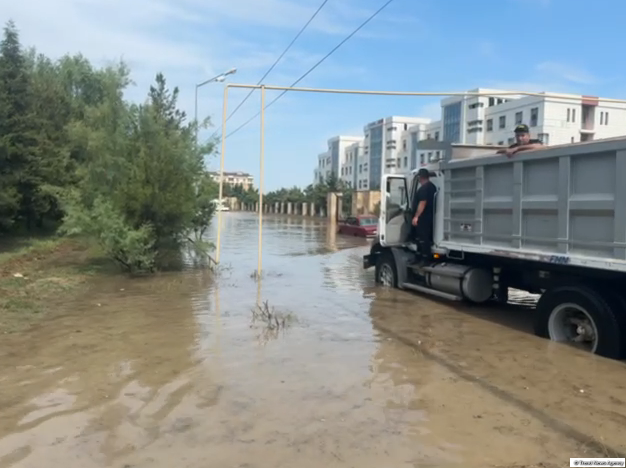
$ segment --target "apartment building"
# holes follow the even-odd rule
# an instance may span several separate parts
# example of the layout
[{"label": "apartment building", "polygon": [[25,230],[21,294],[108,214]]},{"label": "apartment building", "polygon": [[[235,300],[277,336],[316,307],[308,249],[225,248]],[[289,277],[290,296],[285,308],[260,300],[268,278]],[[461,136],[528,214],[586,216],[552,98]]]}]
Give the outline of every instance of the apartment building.
[{"label": "apartment building", "polygon": [[[384,173],[406,172],[443,157],[443,151],[432,142],[444,142],[470,145],[507,146],[514,142],[514,129],[517,124],[524,123],[530,127],[532,137],[541,139],[545,145],[557,145],[626,135],[626,104],[614,103],[609,100],[591,96],[543,93],[533,96],[514,94],[510,91],[487,88],[477,88],[468,91],[466,95],[449,97],[441,100],[441,119],[437,121],[416,117],[404,117],[392,116],[369,123],[364,128],[364,138],[339,137],[329,140],[329,150],[318,158],[317,181],[329,171],[322,163],[339,168],[340,177],[358,190],[378,190]],[[340,138],[352,138],[356,140],[342,146],[343,154],[337,144],[331,148],[331,142]],[[338,166],[333,166],[333,161],[341,161]]]},{"label": "apartment building", "polygon": [[[433,122],[432,126],[441,125],[440,133],[442,141],[472,145],[500,145],[508,146],[514,142],[513,130],[517,124],[524,123],[530,127],[532,137],[542,140],[545,145],[557,145],[626,135],[626,104],[614,103],[601,98],[589,96],[545,93],[535,96],[512,95],[489,96],[489,93],[497,94],[508,91],[482,88],[477,88],[467,92],[487,94],[482,96],[472,96],[452,97],[441,100],[442,118],[440,122]],[[416,156],[416,166],[412,164],[411,169],[442,157],[438,151],[428,150],[420,151],[419,140],[411,147]]]},{"label": "apartment building", "polygon": [[[230,185],[242,185],[245,190],[254,186],[254,179],[252,175],[244,172],[224,172],[224,183]],[[220,172],[209,172],[210,177],[215,181],[219,183],[220,177]]]},{"label": "apartment building", "polygon": [[323,183],[330,175],[332,171],[331,157],[328,151],[318,154],[318,166],[315,172],[314,184]]},{"label": "apartment building", "polygon": [[345,156],[340,170],[341,178],[348,187],[356,188],[358,185],[359,176],[358,169],[360,160],[361,162],[361,169],[363,168],[364,152],[364,140],[360,138],[360,140],[349,145],[345,149]]},{"label": "apartment building", "polygon": [[395,172],[399,164],[410,153],[408,128],[418,125],[426,125],[430,123],[430,119],[414,117],[391,116],[370,123],[364,127],[364,142],[362,163],[358,163],[357,190],[374,190],[379,189],[383,173],[391,173]]},{"label": "apartment building", "polygon": [[346,149],[356,143],[362,142],[363,138],[354,136],[344,136],[340,135],[331,138],[327,141],[328,147],[327,151],[318,155],[318,165],[316,174],[315,183],[321,183],[329,177],[332,172],[338,177],[346,181],[351,180],[350,176],[346,170],[346,158],[347,156]]}]

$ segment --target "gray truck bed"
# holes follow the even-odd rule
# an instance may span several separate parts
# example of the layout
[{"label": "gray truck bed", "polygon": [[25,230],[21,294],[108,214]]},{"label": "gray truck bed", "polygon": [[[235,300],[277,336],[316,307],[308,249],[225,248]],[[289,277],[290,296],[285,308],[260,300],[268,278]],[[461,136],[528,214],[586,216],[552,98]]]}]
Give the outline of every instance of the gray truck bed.
[{"label": "gray truck bed", "polygon": [[614,262],[626,265],[626,138],[616,138],[576,144],[550,147],[543,150],[517,154],[510,159],[505,156],[488,156],[440,163],[445,172],[443,244],[463,244],[466,250],[508,252],[512,254],[525,252],[544,253],[552,262],[585,264],[600,262],[595,267],[612,268]]}]

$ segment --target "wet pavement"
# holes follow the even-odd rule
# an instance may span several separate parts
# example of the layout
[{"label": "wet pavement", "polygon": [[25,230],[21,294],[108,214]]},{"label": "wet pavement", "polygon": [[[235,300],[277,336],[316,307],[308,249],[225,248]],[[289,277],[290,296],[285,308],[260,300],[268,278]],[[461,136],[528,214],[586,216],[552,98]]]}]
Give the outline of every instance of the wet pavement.
[{"label": "wet pavement", "polygon": [[[26,333],[6,336],[0,344],[0,467],[124,468],[267,467],[334,467],[385,468],[416,467],[565,466],[571,456],[618,456],[626,452],[626,370],[623,363],[597,358],[576,349],[539,339],[530,334],[532,297],[517,294],[508,306],[470,307],[374,286],[373,273],[360,268],[369,241],[338,236],[318,220],[267,216],[264,223],[263,274],[259,281],[252,275],[257,267],[257,218],[251,214],[225,213],[221,272],[216,276],[196,269],[130,281],[122,277],[98,281],[84,297],[67,305],[63,313]],[[294,323],[277,333],[251,323],[252,309],[262,300],[281,313],[293,315]]]}]

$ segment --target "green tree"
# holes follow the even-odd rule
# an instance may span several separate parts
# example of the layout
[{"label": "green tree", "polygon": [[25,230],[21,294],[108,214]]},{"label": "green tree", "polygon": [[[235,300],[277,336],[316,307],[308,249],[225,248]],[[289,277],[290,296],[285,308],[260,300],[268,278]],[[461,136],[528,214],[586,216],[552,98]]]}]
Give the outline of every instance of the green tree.
[{"label": "green tree", "polygon": [[[125,104],[121,92],[126,84],[127,69],[120,67],[115,74],[111,74],[110,95],[102,105],[89,109],[83,121],[75,126],[74,138],[87,149],[87,162],[83,167],[77,195],[67,198],[66,232],[81,232],[97,238],[115,259],[128,270],[153,270],[159,254],[165,249],[180,248],[183,242],[190,239],[190,232],[203,233],[210,222],[212,214],[206,198],[213,195],[209,188],[203,163],[203,155],[212,153],[212,144],[198,147],[195,142],[195,124],[185,124],[185,114],[177,109],[178,88],[170,91],[162,74],[157,75],[155,85],[151,87],[147,102],[139,106]],[[96,208],[106,211],[113,223],[97,222],[86,213],[97,212]]]},{"label": "green tree", "polygon": [[39,181],[37,159],[35,153],[37,134],[33,116],[33,96],[26,58],[19,41],[19,35],[14,23],[10,21],[5,27],[3,39],[0,44],[0,185],[2,192],[0,196],[0,226],[6,230],[12,226],[21,218],[26,217],[28,223],[33,221],[39,200],[37,198],[37,188]]}]

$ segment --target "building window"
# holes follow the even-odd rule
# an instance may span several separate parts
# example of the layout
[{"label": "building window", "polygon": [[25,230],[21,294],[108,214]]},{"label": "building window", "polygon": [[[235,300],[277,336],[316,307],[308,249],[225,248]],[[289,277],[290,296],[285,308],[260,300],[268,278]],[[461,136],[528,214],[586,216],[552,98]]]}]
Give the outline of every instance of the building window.
[{"label": "building window", "polygon": [[488,107],[491,107],[495,105],[495,98],[491,97],[489,97],[488,103]]},{"label": "building window", "polygon": [[435,132],[435,140],[438,141],[439,141],[439,131]]},{"label": "building window", "polygon": [[404,130],[406,131],[408,128],[408,124],[406,123],[404,123]]},{"label": "building window", "polygon": [[361,189],[362,187],[362,180],[359,180],[358,184],[358,188]]},{"label": "building window", "polygon": [[515,124],[517,125],[522,123],[523,121],[523,112],[519,111],[521,112],[516,112],[515,117]]},{"label": "building window", "polygon": [[498,144],[499,146],[503,146],[504,145],[504,141],[499,141]]},{"label": "building window", "polygon": [[567,108],[567,114],[566,121],[569,122],[571,121],[571,109],[569,108]]},{"label": "building window", "polygon": [[571,143],[574,143],[575,141],[575,137],[571,137]]},{"label": "building window", "polygon": [[487,122],[487,131],[493,131],[493,119],[488,119]]},{"label": "building window", "polygon": [[539,134],[538,135],[538,139],[545,145],[549,145],[549,134],[545,133],[541,133]]},{"label": "building window", "polygon": [[403,150],[406,150],[407,148],[407,141],[405,140],[403,140],[402,143]]},{"label": "building window", "polygon": [[429,134],[431,133],[427,134],[426,139],[429,140],[431,139],[431,134]]},{"label": "building window", "polygon": [[404,167],[406,168],[408,165],[408,158],[406,155],[404,158]]},{"label": "building window", "polygon": [[515,138],[509,138],[508,140],[508,144],[510,145],[514,143],[515,142]]},{"label": "building window", "polygon": [[608,125],[608,119],[609,115],[608,112],[602,111],[600,113],[600,125]]},{"label": "building window", "polygon": [[362,173],[363,169],[362,164],[360,164],[359,167],[359,173]]},{"label": "building window", "polygon": [[499,129],[505,129],[506,127],[506,116],[500,116],[499,119]]},{"label": "building window", "polygon": [[538,125],[539,115],[539,109],[540,108],[536,107],[535,108],[531,108],[530,113],[530,127],[534,127]]},{"label": "building window", "polygon": [[457,102],[443,107],[443,140],[450,143],[459,143],[461,140],[461,110],[462,112],[461,102]]},{"label": "building window", "polygon": [[576,108],[572,109],[572,122],[576,122],[576,109],[574,109]]}]

